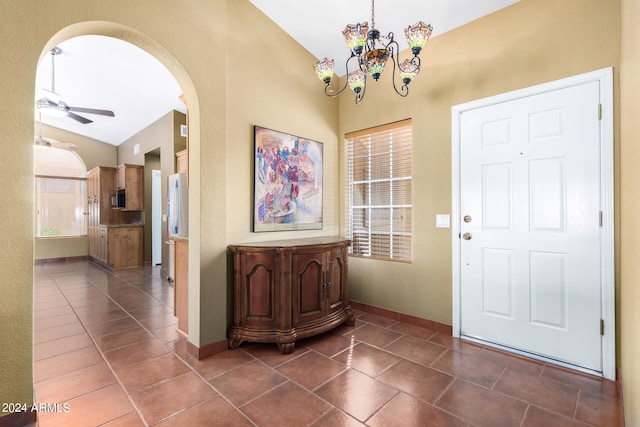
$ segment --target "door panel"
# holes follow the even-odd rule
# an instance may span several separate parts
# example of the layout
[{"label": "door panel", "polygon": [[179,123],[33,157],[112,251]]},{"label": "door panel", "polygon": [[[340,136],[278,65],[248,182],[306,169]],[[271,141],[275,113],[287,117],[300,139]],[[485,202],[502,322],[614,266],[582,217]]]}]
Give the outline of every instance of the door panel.
[{"label": "door panel", "polygon": [[513,320],[514,312],[514,289],[512,259],[512,250],[484,248],[482,261],[483,265],[482,271],[483,273],[482,284],[483,296],[482,294],[483,312],[486,314],[505,317]]},{"label": "door panel", "polygon": [[345,291],[344,287],[346,282],[346,270],[345,261],[343,257],[344,252],[343,248],[332,251],[329,255],[328,274],[330,279],[328,307],[329,312],[333,312],[342,309],[344,302],[344,297]]},{"label": "door panel", "polygon": [[582,84],[465,111],[460,121],[460,214],[470,221],[460,221],[460,230],[467,238],[460,243],[460,266],[461,334],[537,354],[596,371],[602,371],[601,337],[598,329],[601,317],[600,210],[600,125],[597,114],[600,92],[599,81]]},{"label": "door panel", "polygon": [[293,276],[295,281],[292,285],[293,311],[293,324],[297,324],[319,319],[323,314],[323,266],[322,253],[308,253],[294,254],[292,258],[293,264]]},{"label": "door panel", "polygon": [[567,303],[568,289],[566,259],[566,254],[554,253],[531,252],[530,256],[531,282],[531,323],[543,326],[557,327],[563,330],[568,330],[568,310]]}]

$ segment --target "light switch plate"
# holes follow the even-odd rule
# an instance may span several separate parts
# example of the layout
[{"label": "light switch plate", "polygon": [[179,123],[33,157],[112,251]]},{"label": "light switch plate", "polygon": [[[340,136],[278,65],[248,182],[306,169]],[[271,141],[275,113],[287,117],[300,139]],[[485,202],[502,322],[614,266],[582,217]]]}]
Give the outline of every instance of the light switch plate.
[{"label": "light switch plate", "polygon": [[437,214],[436,217],[436,228],[450,228],[450,215],[448,214]]}]

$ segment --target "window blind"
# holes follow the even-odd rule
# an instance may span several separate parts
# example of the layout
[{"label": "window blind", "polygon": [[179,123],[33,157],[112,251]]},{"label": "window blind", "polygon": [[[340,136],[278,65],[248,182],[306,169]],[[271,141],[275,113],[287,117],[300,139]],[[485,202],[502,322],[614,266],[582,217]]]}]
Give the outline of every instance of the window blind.
[{"label": "window blind", "polygon": [[410,120],[403,121],[352,133],[346,135],[348,164],[349,210],[349,231],[352,244],[350,250],[353,255],[400,261],[410,261],[412,256],[412,129]]},{"label": "window blind", "polygon": [[35,233],[36,237],[69,236],[86,235],[85,205],[86,195],[86,179],[49,177],[35,177],[36,189],[36,228]]}]

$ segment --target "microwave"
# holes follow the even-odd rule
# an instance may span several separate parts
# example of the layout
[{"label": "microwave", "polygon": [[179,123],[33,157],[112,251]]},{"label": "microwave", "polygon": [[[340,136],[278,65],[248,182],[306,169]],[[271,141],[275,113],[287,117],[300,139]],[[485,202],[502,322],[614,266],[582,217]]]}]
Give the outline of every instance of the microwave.
[{"label": "microwave", "polygon": [[111,204],[112,208],[124,208],[126,207],[126,203],[125,192],[122,190],[116,193],[111,195]]}]

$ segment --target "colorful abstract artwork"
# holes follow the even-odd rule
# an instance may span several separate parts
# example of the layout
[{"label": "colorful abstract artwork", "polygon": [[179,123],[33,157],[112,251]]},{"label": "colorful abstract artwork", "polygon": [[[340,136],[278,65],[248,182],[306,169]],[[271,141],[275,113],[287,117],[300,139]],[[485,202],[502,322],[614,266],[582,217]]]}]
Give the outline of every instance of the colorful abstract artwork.
[{"label": "colorful abstract artwork", "polygon": [[322,210],[323,194],[322,189],[323,167],[323,144],[318,142],[254,125],[255,159],[254,184],[254,215],[253,232],[322,229]]}]

